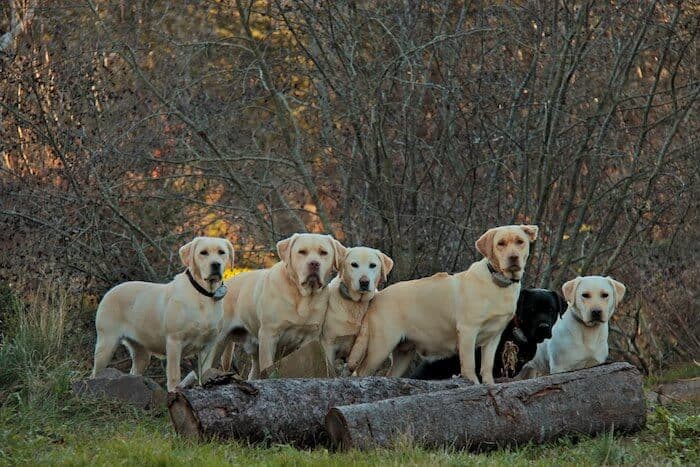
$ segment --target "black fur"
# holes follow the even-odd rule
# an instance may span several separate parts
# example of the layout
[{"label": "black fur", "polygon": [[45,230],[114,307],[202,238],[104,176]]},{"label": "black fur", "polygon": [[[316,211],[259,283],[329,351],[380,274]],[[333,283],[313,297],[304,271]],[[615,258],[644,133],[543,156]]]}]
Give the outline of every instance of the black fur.
[{"label": "black fur", "polygon": [[[546,339],[551,337],[551,329],[555,322],[567,310],[567,303],[559,294],[553,291],[542,289],[523,289],[520,294],[516,311],[516,316],[508,325],[502,334],[495,358],[493,373],[495,378],[511,378],[518,374],[522,367],[534,357],[537,345]],[[460,363],[458,354],[448,358],[432,361],[424,361],[410,374],[409,378],[420,379],[444,379],[460,374]],[[517,345],[517,361],[514,368],[504,365],[503,354],[508,341]],[[516,336],[515,329],[518,324],[528,342],[524,342]],[[480,360],[480,349],[476,349],[476,371],[479,376]]]}]

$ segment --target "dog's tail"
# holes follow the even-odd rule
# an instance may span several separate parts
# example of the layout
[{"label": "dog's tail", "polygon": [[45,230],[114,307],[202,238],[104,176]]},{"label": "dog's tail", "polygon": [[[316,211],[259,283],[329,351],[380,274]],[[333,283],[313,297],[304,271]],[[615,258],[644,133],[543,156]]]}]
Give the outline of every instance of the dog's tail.
[{"label": "dog's tail", "polygon": [[369,328],[369,313],[365,313],[361,325],[360,329],[353,344],[353,346],[348,357],[348,369],[352,372],[356,371],[365,358],[369,342],[370,335]]}]

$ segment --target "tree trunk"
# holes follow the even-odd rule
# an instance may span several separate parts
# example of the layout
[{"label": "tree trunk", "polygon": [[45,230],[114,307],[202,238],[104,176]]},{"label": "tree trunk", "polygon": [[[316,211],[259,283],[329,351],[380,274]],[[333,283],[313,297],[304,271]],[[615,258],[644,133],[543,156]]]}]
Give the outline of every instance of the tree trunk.
[{"label": "tree trunk", "polygon": [[204,388],[187,389],[171,395],[168,406],[175,429],[181,435],[200,439],[215,438],[236,438],[253,442],[288,443],[304,447],[314,446],[319,443],[328,444],[329,440],[324,425],[324,418],[331,407],[378,401],[384,399],[430,392],[469,387],[472,383],[465,380],[424,381],[381,377],[312,379],[270,379],[249,381]]},{"label": "tree trunk", "polygon": [[640,429],[645,423],[645,410],[641,376],[637,369],[626,363],[612,363],[578,371],[552,375],[536,379],[512,382],[490,386],[481,385],[437,392],[413,395],[375,402],[333,407],[326,417],[326,426],[333,445],[348,448],[388,447],[398,440],[407,440],[424,446],[481,449],[506,445],[515,445],[532,441],[540,443],[565,435],[593,434],[609,430],[628,432]]}]

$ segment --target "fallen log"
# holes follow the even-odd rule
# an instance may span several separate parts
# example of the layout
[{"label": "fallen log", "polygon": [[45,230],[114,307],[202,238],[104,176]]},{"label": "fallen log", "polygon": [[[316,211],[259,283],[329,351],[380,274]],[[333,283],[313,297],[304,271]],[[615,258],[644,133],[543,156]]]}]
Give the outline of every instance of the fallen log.
[{"label": "fallen log", "polygon": [[181,435],[198,439],[219,438],[234,438],[254,442],[287,443],[303,447],[327,444],[329,440],[325,430],[324,418],[332,406],[376,401],[394,397],[472,386],[471,382],[459,379],[438,381],[425,381],[379,377],[359,378],[311,379],[271,379],[248,381],[234,381],[230,384],[210,387],[186,389],[169,395],[169,412],[176,431]]},{"label": "fallen log", "polygon": [[516,445],[532,441],[540,443],[567,435],[593,434],[605,431],[628,432],[638,430],[645,425],[645,410],[641,376],[636,368],[626,363],[613,363],[577,371],[552,375],[535,379],[492,385],[481,385],[438,392],[420,394],[362,404],[338,406],[331,409],[326,418],[326,427],[333,445],[344,448],[389,447],[399,439],[428,447],[447,447],[478,450],[508,445]]}]

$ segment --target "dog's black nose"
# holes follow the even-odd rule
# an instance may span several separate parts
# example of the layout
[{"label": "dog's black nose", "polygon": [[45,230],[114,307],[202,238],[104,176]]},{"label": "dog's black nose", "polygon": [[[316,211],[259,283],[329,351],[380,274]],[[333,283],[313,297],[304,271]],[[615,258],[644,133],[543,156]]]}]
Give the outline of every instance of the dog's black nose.
[{"label": "dog's black nose", "polygon": [[519,260],[519,256],[517,255],[511,255],[510,254],[509,259],[512,264],[517,264]]},{"label": "dog's black nose", "polygon": [[538,343],[543,341],[543,340],[551,338],[552,334],[551,333],[551,326],[546,323],[540,323],[537,327],[535,331],[535,337]]},{"label": "dog's black nose", "polygon": [[220,272],[221,270],[221,264],[219,263],[211,263],[211,268],[212,272]]},{"label": "dog's black nose", "polygon": [[361,279],[359,280],[360,288],[363,291],[368,291],[370,282],[368,279]]},{"label": "dog's black nose", "polygon": [[314,272],[318,272],[320,268],[320,263],[317,261],[312,261],[308,263],[308,267],[310,271]]},{"label": "dog's black nose", "polygon": [[601,319],[602,314],[602,310],[598,309],[592,309],[591,312],[592,320],[596,321],[600,321]]}]

